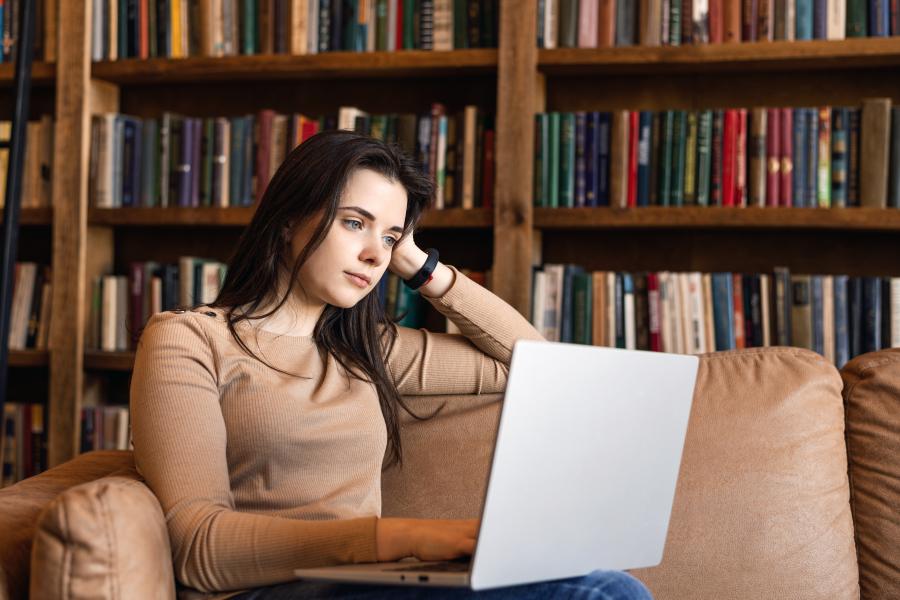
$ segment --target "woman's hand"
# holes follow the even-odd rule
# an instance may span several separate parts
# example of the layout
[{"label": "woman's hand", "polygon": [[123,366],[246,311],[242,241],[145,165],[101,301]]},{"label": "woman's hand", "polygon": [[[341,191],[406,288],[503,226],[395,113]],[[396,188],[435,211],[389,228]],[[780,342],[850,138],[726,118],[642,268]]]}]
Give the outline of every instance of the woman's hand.
[{"label": "woman's hand", "polygon": [[479,519],[455,520],[408,519],[385,518],[377,520],[376,529],[376,557],[379,562],[389,562],[412,556],[422,560],[447,560],[471,555],[474,551]]},{"label": "woman's hand", "polygon": [[427,254],[417,246],[412,233],[403,237],[400,242],[395,245],[392,251],[390,263],[388,267],[389,271],[397,275],[402,279],[408,279],[415,275],[425,262],[427,258]]}]

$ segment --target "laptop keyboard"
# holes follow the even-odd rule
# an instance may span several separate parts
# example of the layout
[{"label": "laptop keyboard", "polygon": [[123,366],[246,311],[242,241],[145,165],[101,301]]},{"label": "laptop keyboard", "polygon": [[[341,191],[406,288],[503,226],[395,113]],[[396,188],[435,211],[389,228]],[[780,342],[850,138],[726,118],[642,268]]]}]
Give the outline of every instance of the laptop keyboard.
[{"label": "laptop keyboard", "polygon": [[384,571],[391,572],[446,572],[450,573],[457,572],[466,572],[470,570],[470,560],[464,561],[450,561],[405,567],[384,569]]}]

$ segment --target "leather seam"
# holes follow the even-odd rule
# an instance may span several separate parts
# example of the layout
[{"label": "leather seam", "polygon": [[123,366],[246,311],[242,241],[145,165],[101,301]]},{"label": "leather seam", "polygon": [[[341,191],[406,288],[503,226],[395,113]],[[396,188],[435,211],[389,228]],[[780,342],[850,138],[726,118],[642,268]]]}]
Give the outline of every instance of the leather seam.
[{"label": "leather seam", "polygon": [[69,582],[71,575],[71,565],[72,553],[68,544],[64,541],[69,539],[68,517],[65,502],[60,503],[61,520],[62,546],[63,550],[62,571],[62,576],[59,581],[60,588],[59,593],[59,597],[64,599],[70,597],[69,588],[70,584]]},{"label": "leather seam", "polygon": [[109,582],[110,588],[110,598],[118,600],[121,596],[118,592],[117,579],[118,572],[116,568],[116,564],[115,541],[111,533],[113,525],[111,517],[111,512],[109,511],[107,494],[100,494],[100,500],[99,504],[104,525],[104,536],[106,540],[109,559],[108,566],[110,570]]}]

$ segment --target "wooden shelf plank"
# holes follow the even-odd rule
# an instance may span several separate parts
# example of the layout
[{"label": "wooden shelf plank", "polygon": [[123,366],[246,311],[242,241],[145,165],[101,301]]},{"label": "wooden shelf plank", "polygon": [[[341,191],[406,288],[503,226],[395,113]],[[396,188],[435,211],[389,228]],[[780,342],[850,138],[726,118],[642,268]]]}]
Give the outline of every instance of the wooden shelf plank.
[{"label": "wooden shelf plank", "polygon": [[8,365],[11,367],[46,367],[49,363],[49,353],[45,350],[10,350],[8,354]]},{"label": "wooden shelf plank", "polygon": [[125,352],[109,352],[89,350],[84,352],[84,366],[86,369],[111,371],[131,371],[134,363],[135,353],[131,351]]},{"label": "wooden shelf plank", "polygon": [[[241,227],[250,223],[255,207],[217,208],[174,208],[129,208],[107,209],[90,208],[89,213],[89,222],[93,225],[124,226],[178,226]],[[421,225],[425,228],[474,228],[491,227],[493,220],[493,210],[483,209],[450,209],[429,211],[424,216]]]},{"label": "wooden shelf plank", "polygon": [[[36,61],[32,63],[32,84],[38,85],[51,83],[55,80],[56,72],[56,63],[51,63],[40,61]],[[11,62],[0,63],[0,87],[13,85],[15,73],[15,63]]]},{"label": "wooden shelf plank", "polygon": [[711,228],[768,229],[815,229],[900,231],[900,209],[850,208],[840,209],[768,208],[751,207],[743,208],[700,207],[645,207],[625,209],[604,208],[570,208],[566,209],[536,208],[534,212],[535,227],[542,229],[666,228],[691,229]]},{"label": "wooden shelf plank", "polygon": [[148,84],[164,82],[194,82],[320,78],[398,77],[448,75],[454,76],[496,72],[498,56],[497,49],[468,49],[443,52],[427,51],[371,52],[331,52],[307,55],[263,55],[174,59],[127,60],[95,62],[92,67],[92,77],[120,84]]},{"label": "wooden shelf plank", "polygon": [[567,48],[539,50],[539,69],[546,74],[557,75],[619,73],[673,73],[745,71],[763,71],[817,69],[880,68],[900,65],[900,37],[883,38],[851,38],[843,40],[781,41],[732,44],[707,44],[651,47],[641,46],[592,49]]}]

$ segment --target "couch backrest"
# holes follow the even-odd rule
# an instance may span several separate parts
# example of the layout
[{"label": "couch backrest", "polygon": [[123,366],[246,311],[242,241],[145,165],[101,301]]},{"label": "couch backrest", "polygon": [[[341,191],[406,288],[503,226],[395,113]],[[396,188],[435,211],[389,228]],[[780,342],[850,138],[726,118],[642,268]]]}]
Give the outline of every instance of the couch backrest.
[{"label": "couch backrest", "polygon": [[840,372],[844,381],[843,393],[845,404],[846,432],[851,499],[857,543],[861,595],[864,600],[900,599],[900,347],[862,355],[849,362]]},{"label": "couch backrest", "polygon": [[[815,353],[794,348],[768,348],[709,354],[702,358],[663,562],[657,567],[635,571],[659,600],[788,598],[832,600],[858,597],[858,577],[849,500],[840,377],[836,369]],[[498,416],[497,397],[467,398],[428,397],[412,399],[414,406],[431,407],[446,403],[445,413],[431,421],[405,422],[403,435],[405,466],[384,474],[384,514],[429,517],[469,517],[479,515]],[[598,402],[602,396],[602,382],[598,382]]]}]

